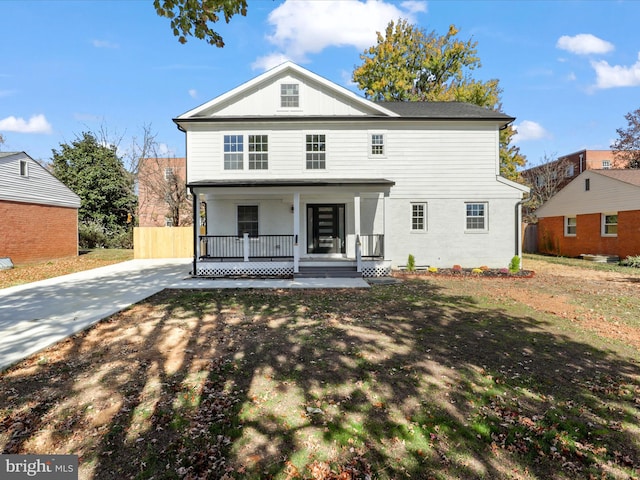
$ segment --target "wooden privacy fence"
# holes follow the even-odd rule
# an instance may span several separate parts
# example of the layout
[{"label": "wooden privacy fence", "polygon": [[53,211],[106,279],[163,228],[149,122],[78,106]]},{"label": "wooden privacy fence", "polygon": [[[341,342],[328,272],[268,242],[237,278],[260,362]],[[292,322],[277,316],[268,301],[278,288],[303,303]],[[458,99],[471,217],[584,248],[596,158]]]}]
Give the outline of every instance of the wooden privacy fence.
[{"label": "wooden privacy fence", "polygon": [[193,227],[134,227],[134,259],[179,258],[186,258],[193,257]]}]

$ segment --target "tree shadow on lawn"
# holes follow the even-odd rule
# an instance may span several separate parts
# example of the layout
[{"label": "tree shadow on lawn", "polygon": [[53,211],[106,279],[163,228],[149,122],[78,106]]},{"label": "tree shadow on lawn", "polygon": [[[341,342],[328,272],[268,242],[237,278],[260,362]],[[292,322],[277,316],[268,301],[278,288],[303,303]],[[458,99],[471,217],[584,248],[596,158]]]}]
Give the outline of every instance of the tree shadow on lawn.
[{"label": "tree shadow on lawn", "polygon": [[81,478],[102,479],[145,478],[325,478],[413,478],[548,478],[631,477],[637,473],[640,448],[638,397],[640,386],[637,358],[597,348],[569,332],[559,334],[555,318],[520,315],[511,310],[477,304],[474,299],[420,280],[362,290],[300,291],[164,291],[78,335],[42,355],[13,368],[0,377],[1,446],[4,453],[78,453],[81,457]]}]

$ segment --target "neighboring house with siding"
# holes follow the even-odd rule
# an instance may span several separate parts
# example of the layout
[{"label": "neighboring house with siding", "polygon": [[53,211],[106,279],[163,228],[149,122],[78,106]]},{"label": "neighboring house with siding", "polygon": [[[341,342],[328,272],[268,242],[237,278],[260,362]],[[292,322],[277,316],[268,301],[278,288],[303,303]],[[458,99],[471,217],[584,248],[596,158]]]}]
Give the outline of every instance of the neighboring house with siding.
[{"label": "neighboring house with siding", "polygon": [[499,176],[499,131],[515,120],[507,115],[468,104],[435,102],[371,102],[289,61],[220,96],[173,119],[186,136],[187,158],[187,185],[198,202],[194,202],[194,273],[201,276],[318,274],[339,265],[365,276],[386,275],[392,269],[406,264],[409,253],[415,256],[417,265],[447,267],[452,265],[506,267],[514,255],[520,255],[520,202],[528,188]]},{"label": "neighboring house with siding", "polygon": [[538,250],[543,253],[573,257],[584,255],[603,255],[624,258],[631,255],[640,255],[640,170],[620,169],[606,169],[604,170],[589,170],[582,173],[535,212],[538,218]]},{"label": "neighboring house with siding", "polygon": [[42,166],[24,152],[0,153],[0,258],[11,258],[12,263],[18,264],[64,257],[74,256],[78,254],[78,210],[80,206],[80,198]]}]

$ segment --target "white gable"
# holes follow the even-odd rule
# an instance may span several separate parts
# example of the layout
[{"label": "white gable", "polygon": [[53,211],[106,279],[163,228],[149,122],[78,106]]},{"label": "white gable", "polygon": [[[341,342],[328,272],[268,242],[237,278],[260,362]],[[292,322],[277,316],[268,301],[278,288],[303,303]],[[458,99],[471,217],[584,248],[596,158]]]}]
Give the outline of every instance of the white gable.
[{"label": "white gable", "polygon": [[[222,117],[239,117],[248,116],[255,117],[302,116],[362,116],[371,115],[396,117],[396,114],[352,92],[290,62],[287,62],[216,98],[179,116],[177,120],[193,118]],[[298,85],[298,107],[281,107],[281,89],[282,85]]]},{"label": "white gable", "polygon": [[593,170],[587,170],[581,174],[539,208],[535,213],[538,218],[561,216],[589,214],[607,212],[614,212],[640,209],[640,187],[599,173]]},{"label": "white gable", "polygon": [[23,152],[9,154],[0,155],[0,200],[58,206],[80,208],[80,198],[47,170]]}]

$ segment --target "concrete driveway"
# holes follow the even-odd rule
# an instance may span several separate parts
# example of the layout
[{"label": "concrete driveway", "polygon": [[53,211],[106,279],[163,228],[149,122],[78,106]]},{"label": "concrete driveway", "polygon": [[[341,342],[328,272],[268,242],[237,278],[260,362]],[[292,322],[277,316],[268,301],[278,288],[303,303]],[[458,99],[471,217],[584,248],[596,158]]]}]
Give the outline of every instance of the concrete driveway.
[{"label": "concrete driveway", "polygon": [[158,292],[179,281],[188,277],[191,265],[191,259],[170,260],[135,260],[0,290],[0,370],[71,335],[88,327],[94,323]]},{"label": "concrete driveway", "polygon": [[163,259],[159,260],[134,260],[14,287],[0,289],[0,371],[17,362],[57,342],[86,328],[99,321],[166,288],[205,289],[234,288],[369,288],[368,283],[361,278],[313,278],[297,280],[279,279],[258,280],[242,279],[194,279],[189,276],[192,259]]}]

